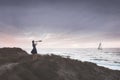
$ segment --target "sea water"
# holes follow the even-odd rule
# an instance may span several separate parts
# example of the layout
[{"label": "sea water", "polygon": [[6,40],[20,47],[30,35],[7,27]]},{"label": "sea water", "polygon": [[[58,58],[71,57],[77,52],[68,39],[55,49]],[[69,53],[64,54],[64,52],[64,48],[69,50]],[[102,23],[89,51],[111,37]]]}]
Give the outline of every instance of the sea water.
[{"label": "sea water", "polygon": [[[45,55],[46,54],[51,54],[60,55],[64,57],[70,57],[72,59],[76,59],[84,62],[85,61],[96,63],[97,65],[107,67],[105,68],[109,68],[115,70],[120,70],[120,49],[118,48],[108,48],[101,50],[95,49],[91,48],[93,49],[90,49],[86,48],[88,49],[74,48],[52,48],[54,49],[50,48],[39,48],[41,49],[37,49],[39,54]],[[30,53],[31,49],[24,49],[29,53]]]}]

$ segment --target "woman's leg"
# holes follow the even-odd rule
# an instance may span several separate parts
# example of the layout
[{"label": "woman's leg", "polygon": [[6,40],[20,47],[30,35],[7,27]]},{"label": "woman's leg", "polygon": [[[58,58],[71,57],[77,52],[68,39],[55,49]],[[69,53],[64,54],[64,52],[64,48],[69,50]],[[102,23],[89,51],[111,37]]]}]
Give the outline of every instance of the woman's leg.
[{"label": "woman's leg", "polygon": [[35,59],[37,59],[37,54],[35,54]]},{"label": "woman's leg", "polygon": [[33,54],[33,60],[35,60],[35,54]]},{"label": "woman's leg", "polygon": [[37,58],[37,54],[33,54],[33,60],[36,60]]}]

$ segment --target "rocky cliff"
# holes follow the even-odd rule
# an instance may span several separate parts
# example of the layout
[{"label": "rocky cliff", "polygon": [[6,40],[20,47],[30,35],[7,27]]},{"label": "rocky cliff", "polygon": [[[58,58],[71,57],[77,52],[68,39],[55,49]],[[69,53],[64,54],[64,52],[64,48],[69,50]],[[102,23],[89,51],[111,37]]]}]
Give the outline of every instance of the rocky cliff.
[{"label": "rocky cliff", "polygon": [[[20,50],[16,50],[16,48],[11,48],[13,49],[9,51],[7,50],[9,49],[0,49],[0,53],[1,54],[8,54],[5,56],[1,56],[0,54],[0,62],[1,62],[0,67],[0,80],[120,80],[120,71],[111,70],[103,67],[98,66],[95,64],[88,62],[82,62],[77,60],[73,60],[68,58],[64,58],[60,56],[52,55],[38,55],[38,59],[33,61],[32,58],[32,56],[27,54],[24,50],[17,48]],[[15,53],[15,56],[10,56],[9,54],[13,54],[11,53]],[[16,55],[18,53],[23,56]]]}]

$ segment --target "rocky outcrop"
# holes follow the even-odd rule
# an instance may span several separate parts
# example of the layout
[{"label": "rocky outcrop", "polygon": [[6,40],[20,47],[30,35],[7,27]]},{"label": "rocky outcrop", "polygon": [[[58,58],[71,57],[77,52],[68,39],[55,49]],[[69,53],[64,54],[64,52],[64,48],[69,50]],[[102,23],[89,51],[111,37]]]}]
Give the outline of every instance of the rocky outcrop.
[{"label": "rocky outcrop", "polygon": [[28,55],[26,51],[25,51],[20,48],[0,48],[0,56],[13,56],[11,57],[16,56],[23,56]]},{"label": "rocky outcrop", "polygon": [[15,63],[21,61],[21,57],[22,58],[26,56],[28,56],[28,53],[20,48],[0,48],[0,65],[11,63]]},{"label": "rocky outcrop", "polygon": [[[33,61],[31,55],[26,55],[28,56],[18,57],[12,61],[6,64],[0,66],[0,80],[120,80],[120,71],[115,70],[111,70],[103,67],[97,66],[96,64],[88,62],[82,62],[77,60],[73,60],[69,58],[64,58],[60,56],[52,55],[47,55],[41,56],[43,55],[38,55],[38,59]],[[3,68],[4,70],[1,69]],[[16,64],[15,62],[16,60]],[[18,58],[20,59],[17,59]]]},{"label": "rocky outcrop", "polygon": [[0,66],[0,75],[1,75],[12,69],[12,68],[18,64],[19,63],[10,63],[8,64],[7,64]]}]

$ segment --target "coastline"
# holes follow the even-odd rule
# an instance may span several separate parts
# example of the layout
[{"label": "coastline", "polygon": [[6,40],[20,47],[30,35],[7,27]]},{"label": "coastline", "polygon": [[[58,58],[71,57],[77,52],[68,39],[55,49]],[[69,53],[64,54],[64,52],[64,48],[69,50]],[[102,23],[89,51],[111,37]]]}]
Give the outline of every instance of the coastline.
[{"label": "coastline", "polygon": [[29,54],[25,51],[19,48],[6,48],[4,49],[0,49],[0,80],[120,80],[120,71],[116,70],[112,70],[104,67],[98,66],[96,64],[89,62],[82,62],[77,60],[71,59],[68,56],[67,58],[60,56],[52,54],[50,55],[38,55],[38,59],[34,60],[32,60],[32,55]]},{"label": "coastline", "polygon": [[[68,56],[72,59],[78,60],[84,62],[85,62],[85,61],[94,63],[100,66],[101,66],[114,70],[120,70],[120,62],[117,61],[120,61],[119,58],[120,54],[118,53],[116,53],[120,51],[120,49],[118,48],[106,48],[101,51],[99,51],[95,48],[38,48],[38,50],[39,54],[43,55],[52,54],[59,55],[64,57],[68,57]],[[30,48],[28,49],[23,49],[25,50],[30,54],[31,49]],[[113,52],[117,52],[115,53],[111,53]],[[114,54],[116,55],[113,55]]]}]

